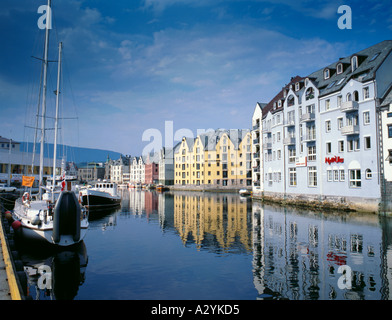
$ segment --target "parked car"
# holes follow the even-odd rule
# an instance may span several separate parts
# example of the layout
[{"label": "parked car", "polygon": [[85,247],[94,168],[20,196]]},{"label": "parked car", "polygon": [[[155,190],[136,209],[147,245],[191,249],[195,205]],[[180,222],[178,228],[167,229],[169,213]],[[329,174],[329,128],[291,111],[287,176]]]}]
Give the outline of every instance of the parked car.
[{"label": "parked car", "polygon": [[0,192],[14,192],[16,191],[16,187],[12,187],[8,186],[5,184],[0,184]]}]

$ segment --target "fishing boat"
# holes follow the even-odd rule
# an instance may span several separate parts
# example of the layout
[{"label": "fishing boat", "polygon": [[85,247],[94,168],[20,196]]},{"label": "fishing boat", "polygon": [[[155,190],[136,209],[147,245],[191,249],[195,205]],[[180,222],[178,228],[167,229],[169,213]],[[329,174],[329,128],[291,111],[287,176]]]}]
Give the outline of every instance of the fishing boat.
[{"label": "fishing boat", "polygon": [[160,184],[156,186],[156,190],[159,192],[162,192],[167,190],[168,188],[161,184]]},{"label": "fishing boat", "polygon": [[251,195],[251,191],[250,191],[246,189],[240,189],[239,192],[240,195],[243,196],[247,196]]},{"label": "fishing boat", "polygon": [[81,204],[86,208],[90,210],[99,209],[107,209],[121,205],[121,195],[118,193],[117,184],[112,182],[98,182],[92,187],[87,187],[79,190],[79,199],[81,200]]},{"label": "fishing boat", "polygon": [[[49,27],[46,27],[43,64],[42,107],[41,115],[36,116],[41,118],[41,125],[40,129],[41,135],[39,176],[39,190],[37,195],[26,191],[21,198],[17,199],[12,214],[12,226],[15,231],[16,236],[28,240],[36,240],[43,241],[52,245],[62,247],[74,245],[82,241],[87,231],[89,225],[87,212],[85,208],[81,207],[74,192],[66,188],[67,184],[64,171],[63,176],[63,180],[59,186],[54,183],[50,186],[44,184],[43,174],[44,162],[44,148],[46,124],[46,99],[47,87],[48,59]],[[56,182],[56,167],[57,141],[59,110],[60,80],[62,47],[60,42],[59,47],[56,100],[56,110],[54,136],[53,174],[52,181]],[[30,192],[34,181],[34,177],[26,177],[27,183],[22,185],[30,188]],[[48,0],[48,8],[51,8],[51,0]]]}]

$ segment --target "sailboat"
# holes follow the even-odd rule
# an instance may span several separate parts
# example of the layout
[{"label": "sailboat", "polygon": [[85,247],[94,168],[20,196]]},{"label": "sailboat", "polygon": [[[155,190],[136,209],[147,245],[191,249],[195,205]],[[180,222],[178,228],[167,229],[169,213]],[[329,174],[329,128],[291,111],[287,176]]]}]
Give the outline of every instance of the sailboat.
[{"label": "sailboat", "polygon": [[[75,194],[70,188],[66,188],[65,173],[64,174],[64,179],[60,185],[56,187],[56,164],[59,99],[60,89],[61,56],[62,50],[62,43],[59,44],[58,74],[57,79],[56,104],[53,168],[52,186],[44,186],[43,179],[44,153],[46,109],[47,76],[48,60],[49,26],[46,27],[43,67],[43,81],[41,129],[40,161],[39,178],[39,193],[35,195],[25,192],[22,197],[16,200],[14,209],[12,213],[12,227],[14,228],[16,236],[21,237],[27,240],[39,240],[57,246],[70,246],[78,243],[82,241],[87,231],[89,225],[87,212],[80,204]],[[48,8],[51,9],[51,0],[48,0]],[[33,179],[26,179],[32,184]]]}]

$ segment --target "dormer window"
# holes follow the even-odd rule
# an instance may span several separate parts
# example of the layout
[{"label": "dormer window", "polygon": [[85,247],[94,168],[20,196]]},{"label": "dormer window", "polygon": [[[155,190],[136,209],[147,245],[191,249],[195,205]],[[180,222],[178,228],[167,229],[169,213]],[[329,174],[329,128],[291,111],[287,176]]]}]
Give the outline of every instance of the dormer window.
[{"label": "dormer window", "polygon": [[343,64],[341,63],[340,62],[337,66],[337,74],[339,74],[343,73]]},{"label": "dormer window", "polygon": [[278,102],[278,106],[281,107],[282,101],[280,99]]},{"label": "dormer window", "polygon": [[353,56],[351,59],[351,63],[352,71],[353,73],[358,67],[358,58],[357,56]]},{"label": "dormer window", "polygon": [[300,89],[300,84],[298,81],[295,85],[295,91],[299,91]]},{"label": "dormer window", "polygon": [[324,72],[324,78],[325,80],[330,78],[330,70],[329,69],[325,69]]}]

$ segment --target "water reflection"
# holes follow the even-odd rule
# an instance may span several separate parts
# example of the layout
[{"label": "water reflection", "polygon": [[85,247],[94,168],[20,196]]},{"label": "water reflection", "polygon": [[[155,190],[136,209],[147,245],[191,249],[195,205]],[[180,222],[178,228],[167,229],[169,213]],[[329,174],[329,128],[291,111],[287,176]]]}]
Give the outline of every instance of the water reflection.
[{"label": "water reflection", "polygon": [[[346,214],[319,214],[284,208],[274,208],[255,202],[253,206],[253,262],[254,284],[258,291],[260,298],[283,298],[295,300],[314,299],[326,300],[330,299],[342,300],[377,299],[391,299],[389,287],[391,282],[390,261],[391,256],[390,243],[391,219],[374,215]],[[339,286],[339,278],[345,275],[339,272],[339,267],[344,265],[350,268],[350,282],[343,287]],[[387,236],[383,236],[386,230]]]},{"label": "water reflection", "polygon": [[44,249],[36,247],[23,243],[18,243],[20,257],[23,264],[25,273],[27,277],[27,283],[21,286],[27,287],[26,294],[35,300],[72,300],[77,296],[79,288],[85,281],[85,274],[88,261],[87,249],[83,241],[77,245],[63,250],[56,250]]},{"label": "water reflection", "polygon": [[[176,192],[160,194],[154,192],[131,190],[129,194],[129,208],[133,215],[145,215],[148,220],[158,220],[163,231],[174,230],[181,240],[184,246],[194,245],[197,250],[207,250],[216,254],[225,253],[244,253],[253,255],[252,268],[254,286],[258,293],[257,299],[324,300],[345,300],[373,299],[378,300],[391,298],[392,229],[391,218],[358,213],[314,212],[267,205],[229,193]],[[345,287],[339,287],[339,283],[342,279],[351,282]],[[342,273],[342,266],[349,268],[350,273]]]}]

